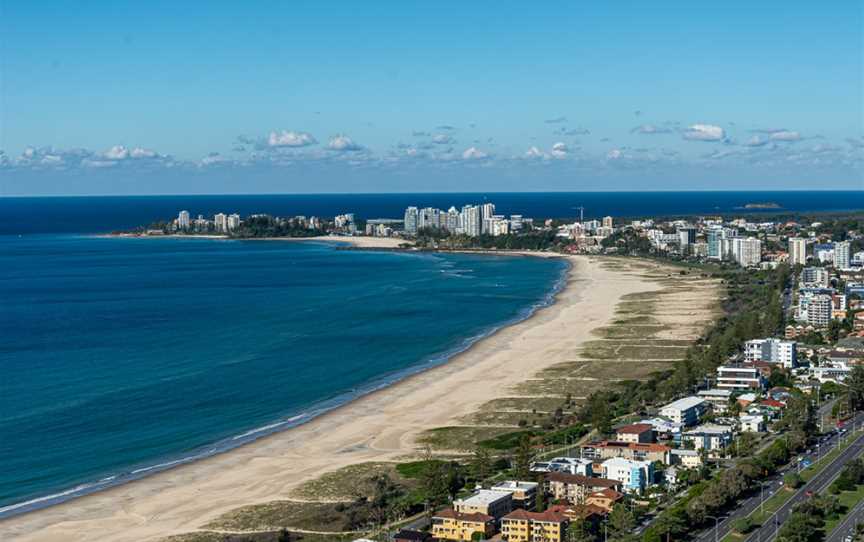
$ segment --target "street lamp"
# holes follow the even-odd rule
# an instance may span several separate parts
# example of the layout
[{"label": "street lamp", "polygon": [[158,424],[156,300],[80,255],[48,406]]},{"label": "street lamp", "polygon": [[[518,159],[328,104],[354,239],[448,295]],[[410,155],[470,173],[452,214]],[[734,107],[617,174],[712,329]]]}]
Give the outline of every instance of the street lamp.
[{"label": "street lamp", "polygon": [[715,542],[719,541],[718,540],[719,520],[719,518],[714,516],[706,515],[707,518],[712,519],[715,521],[715,530],[714,528],[715,534]]}]

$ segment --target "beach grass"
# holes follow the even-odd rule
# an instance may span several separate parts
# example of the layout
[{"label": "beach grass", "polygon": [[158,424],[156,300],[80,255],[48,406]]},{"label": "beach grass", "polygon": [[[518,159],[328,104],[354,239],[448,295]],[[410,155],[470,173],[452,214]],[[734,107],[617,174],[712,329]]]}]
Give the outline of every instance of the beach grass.
[{"label": "beach grass", "polygon": [[290,497],[299,500],[311,500],[325,502],[342,502],[352,500],[365,493],[366,486],[371,478],[378,475],[386,475],[399,485],[407,486],[411,484],[398,473],[398,464],[386,462],[367,462],[350,465],[324,474],[299,486],[291,492]]},{"label": "beach grass", "polygon": [[283,529],[289,529],[340,532],[353,530],[349,515],[349,508],[343,503],[305,502],[280,500],[261,504],[245,506],[231,511],[204,525],[203,530],[231,531],[235,532],[250,531],[277,531]]}]

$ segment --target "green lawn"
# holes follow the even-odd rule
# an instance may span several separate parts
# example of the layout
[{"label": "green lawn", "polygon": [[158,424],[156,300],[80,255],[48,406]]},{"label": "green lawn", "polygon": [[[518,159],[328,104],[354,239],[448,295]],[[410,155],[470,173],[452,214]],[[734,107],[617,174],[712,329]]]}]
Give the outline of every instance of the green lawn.
[{"label": "green lawn", "polygon": [[864,485],[859,485],[855,491],[847,491],[841,492],[838,496],[840,504],[843,507],[844,511],[839,517],[830,519],[825,522],[824,530],[827,536],[833,531],[860,501],[864,500]]}]

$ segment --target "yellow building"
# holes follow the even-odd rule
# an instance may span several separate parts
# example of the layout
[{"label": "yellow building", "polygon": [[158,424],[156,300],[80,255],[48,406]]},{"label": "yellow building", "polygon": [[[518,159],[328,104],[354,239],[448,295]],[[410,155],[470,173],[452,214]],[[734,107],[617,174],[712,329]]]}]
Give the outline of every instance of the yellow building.
[{"label": "yellow building", "polygon": [[569,521],[563,514],[551,511],[536,513],[519,509],[512,512],[502,518],[501,523],[501,534],[503,539],[509,542],[563,542]]},{"label": "yellow building", "polygon": [[432,518],[432,534],[434,538],[444,540],[470,541],[475,533],[483,533],[484,538],[489,538],[495,533],[495,517],[480,513],[462,513],[447,508],[436,513]]}]

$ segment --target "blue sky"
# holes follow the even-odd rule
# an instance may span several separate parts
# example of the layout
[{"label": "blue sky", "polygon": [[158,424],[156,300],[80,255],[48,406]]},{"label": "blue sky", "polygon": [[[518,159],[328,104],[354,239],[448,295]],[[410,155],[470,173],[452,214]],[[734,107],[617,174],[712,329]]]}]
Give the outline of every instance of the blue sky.
[{"label": "blue sky", "polygon": [[864,188],[864,21],[861,2],[566,2],[206,2],[56,2],[49,4],[0,0],[0,194],[89,194],[666,189]]}]

